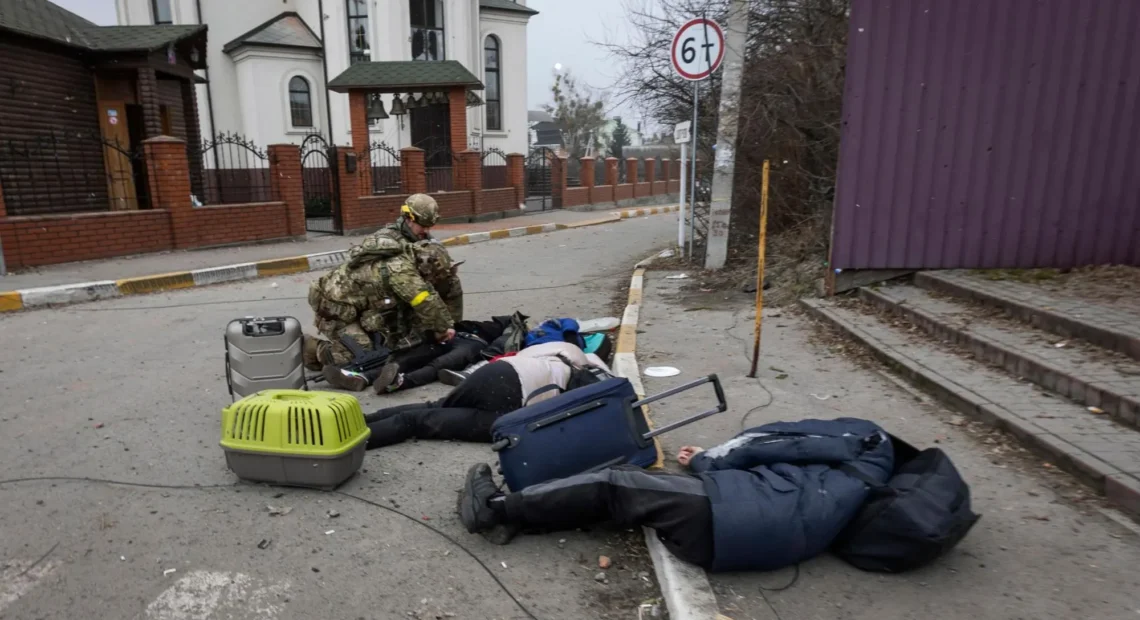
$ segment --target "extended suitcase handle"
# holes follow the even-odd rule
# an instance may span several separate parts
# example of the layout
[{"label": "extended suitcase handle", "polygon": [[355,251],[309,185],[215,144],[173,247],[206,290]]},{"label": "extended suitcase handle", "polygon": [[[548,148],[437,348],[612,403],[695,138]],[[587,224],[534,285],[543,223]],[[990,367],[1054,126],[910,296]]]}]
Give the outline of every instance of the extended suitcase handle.
[{"label": "extended suitcase handle", "polygon": [[641,436],[645,441],[660,435],[710,416],[727,410],[727,404],[723,388],[716,373],[705,377],[633,403],[631,407],[632,409],[661,400],[685,391],[698,387],[707,383],[712,383],[718,402],[716,407],[685,419],[653,430]]}]

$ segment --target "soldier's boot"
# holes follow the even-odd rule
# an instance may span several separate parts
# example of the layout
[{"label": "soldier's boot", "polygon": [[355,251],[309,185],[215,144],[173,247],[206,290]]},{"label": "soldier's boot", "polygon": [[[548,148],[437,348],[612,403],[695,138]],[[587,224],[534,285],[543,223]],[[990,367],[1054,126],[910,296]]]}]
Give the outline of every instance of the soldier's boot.
[{"label": "soldier's boot", "polygon": [[319,345],[319,340],[313,337],[307,335],[303,337],[303,347],[302,351],[303,357],[303,363],[306,369],[312,371],[322,371],[323,365],[318,357]]},{"label": "soldier's boot", "polygon": [[328,384],[333,387],[344,390],[355,392],[360,392],[365,390],[369,383],[367,378],[362,374],[350,371],[347,371],[336,365],[329,364],[323,366],[322,373]]},{"label": "soldier's boot", "polygon": [[373,386],[376,393],[381,395],[397,391],[404,380],[401,372],[400,374],[399,364],[395,362],[389,362],[381,368],[373,383]]}]

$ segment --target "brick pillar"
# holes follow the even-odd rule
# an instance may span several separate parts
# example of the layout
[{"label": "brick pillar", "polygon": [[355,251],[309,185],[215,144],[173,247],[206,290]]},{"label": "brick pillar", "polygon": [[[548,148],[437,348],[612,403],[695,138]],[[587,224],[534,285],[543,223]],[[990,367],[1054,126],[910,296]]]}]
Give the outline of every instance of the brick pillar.
[{"label": "brick pillar", "polygon": [[452,152],[457,153],[466,150],[468,145],[467,126],[466,87],[458,87],[448,90],[449,112],[449,132]]},{"label": "brick pillar", "polygon": [[626,182],[634,185],[632,194],[635,198],[637,196],[636,192],[637,192],[636,184],[638,180],[638,175],[637,158],[628,158],[625,163],[626,167]]},{"label": "brick pillar", "polygon": [[360,195],[372,195],[372,176],[367,169],[370,165],[370,160],[367,156],[370,138],[367,115],[368,92],[361,90],[350,90],[349,94],[351,141],[352,139],[351,149],[358,153],[358,184]]},{"label": "brick pillar", "polygon": [[[337,159],[337,170],[339,189],[339,199],[343,234],[348,235],[368,226],[359,200],[361,195],[359,184],[360,175],[359,168],[359,157],[356,151],[350,146],[337,146],[335,150]],[[356,170],[349,172],[350,163],[356,165]]]},{"label": "brick pillar", "polygon": [[268,146],[269,171],[273,193],[272,198],[285,203],[288,234],[292,237],[305,236],[305,215],[300,147],[292,144],[274,144]]},{"label": "brick pillar", "polygon": [[[161,115],[158,94],[157,78],[154,68],[137,69],[137,90],[139,101],[142,107],[143,114],[144,138],[154,138],[160,136],[162,132]],[[124,123],[127,119],[122,119]]]},{"label": "brick pillar", "polygon": [[568,169],[567,158],[561,155],[552,157],[550,164],[551,166],[551,188],[552,204],[553,208],[562,208],[564,196],[567,185]]},{"label": "brick pillar", "polygon": [[425,153],[423,149],[412,147],[406,147],[400,150],[401,164],[401,183],[402,191],[406,194],[426,193],[426,186]]},{"label": "brick pillar", "polygon": [[593,188],[595,185],[595,158],[591,157],[583,157],[580,161],[580,186],[583,187]]},{"label": "brick pillar", "polygon": [[619,183],[618,164],[618,159],[614,157],[610,157],[605,159],[605,180],[606,184],[616,188]]},{"label": "brick pillar", "polygon": [[153,209],[165,210],[169,213],[172,237],[175,250],[195,247],[199,240],[195,213],[190,197],[190,178],[186,144],[183,140],[167,136],[160,136],[143,141],[149,195]]},{"label": "brick pillar", "polygon": [[520,205],[524,203],[526,198],[525,177],[525,156],[518,153],[512,153],[507,155],[507,173],[509,185],[515,189],[516,195],[516,205]]},{"label": "brick pillar", "polygon": [[645,158],[645,180],[649,185],[648,193],[652,195],[656,193],[655,189],[656,175],[656,158]]},{"label": "brick pillar", "polygon": [[482,155],[480,151],[464,150],[458,154],[458,174],[456,178],[455,189],[471,191],[471,200],[472,210],[469,215],[474,216],[480,214],[482,210],[482,191],[483,187],[482,172]]},{"label": "brick pillar", "polygon": [[662,185],[658,193],[665,194],[669,194],[669,184],[671,179],[672,165],[672,161],[667,158],[662,158],[660,162],[660,167],[661,177],[660,182]]},{"label": "brick pillar", "polygon": [[[188,144],[196,147],[202,144],[202,140],[196,95],[196,86],[191,82],[185,79],[181,84],[182,103]],[[204,193],[203,156],[200,148],[192,148],[189,157],[189,165],[192,193],[201,200],[205,199]]]}]

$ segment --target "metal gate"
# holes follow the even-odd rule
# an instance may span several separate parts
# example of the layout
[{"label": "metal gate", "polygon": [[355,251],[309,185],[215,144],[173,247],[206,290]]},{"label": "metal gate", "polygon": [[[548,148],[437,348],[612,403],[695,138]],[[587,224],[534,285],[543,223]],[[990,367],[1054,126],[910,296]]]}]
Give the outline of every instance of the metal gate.
[{"label": "metal gate", "polygon": [[334,234],[342,234],[342,226],[339,196],[336,147],[329,144],[321,134],[311,134],[303,140],[301,147],[302,179],[307,231]]},{"label": "metal gate", "polygon": [[551,163],[556,155],[553,150],[545,147],[538,147],[531,150],[527,158],[525,174],[526,178],[526,210],[530,212],[550,210],[554,208],[552,196],[552,168]]}]

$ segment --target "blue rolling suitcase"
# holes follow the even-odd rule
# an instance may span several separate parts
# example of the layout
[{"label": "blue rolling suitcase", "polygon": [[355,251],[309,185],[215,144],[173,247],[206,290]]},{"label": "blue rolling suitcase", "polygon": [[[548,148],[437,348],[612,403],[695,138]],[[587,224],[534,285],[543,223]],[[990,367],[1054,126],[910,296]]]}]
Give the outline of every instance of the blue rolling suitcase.
[{"label": "blue rolling suitcase", "polygon": [[[624,464],[646,467],[656,463],[657,455],[653,437],[726,410],[727,406],[719,378],[715,374],[639,401],[630,382],[624,378],[613,378],[565,392],[555,397],[502,416],[492,426],[492,449],[498,453],[501,471],[508,488],[515,491],[546,481]],[[678,422],[650,431],[640,407],[697,387],[707,383],[713,384],[718,402],[716,407]]]}]

